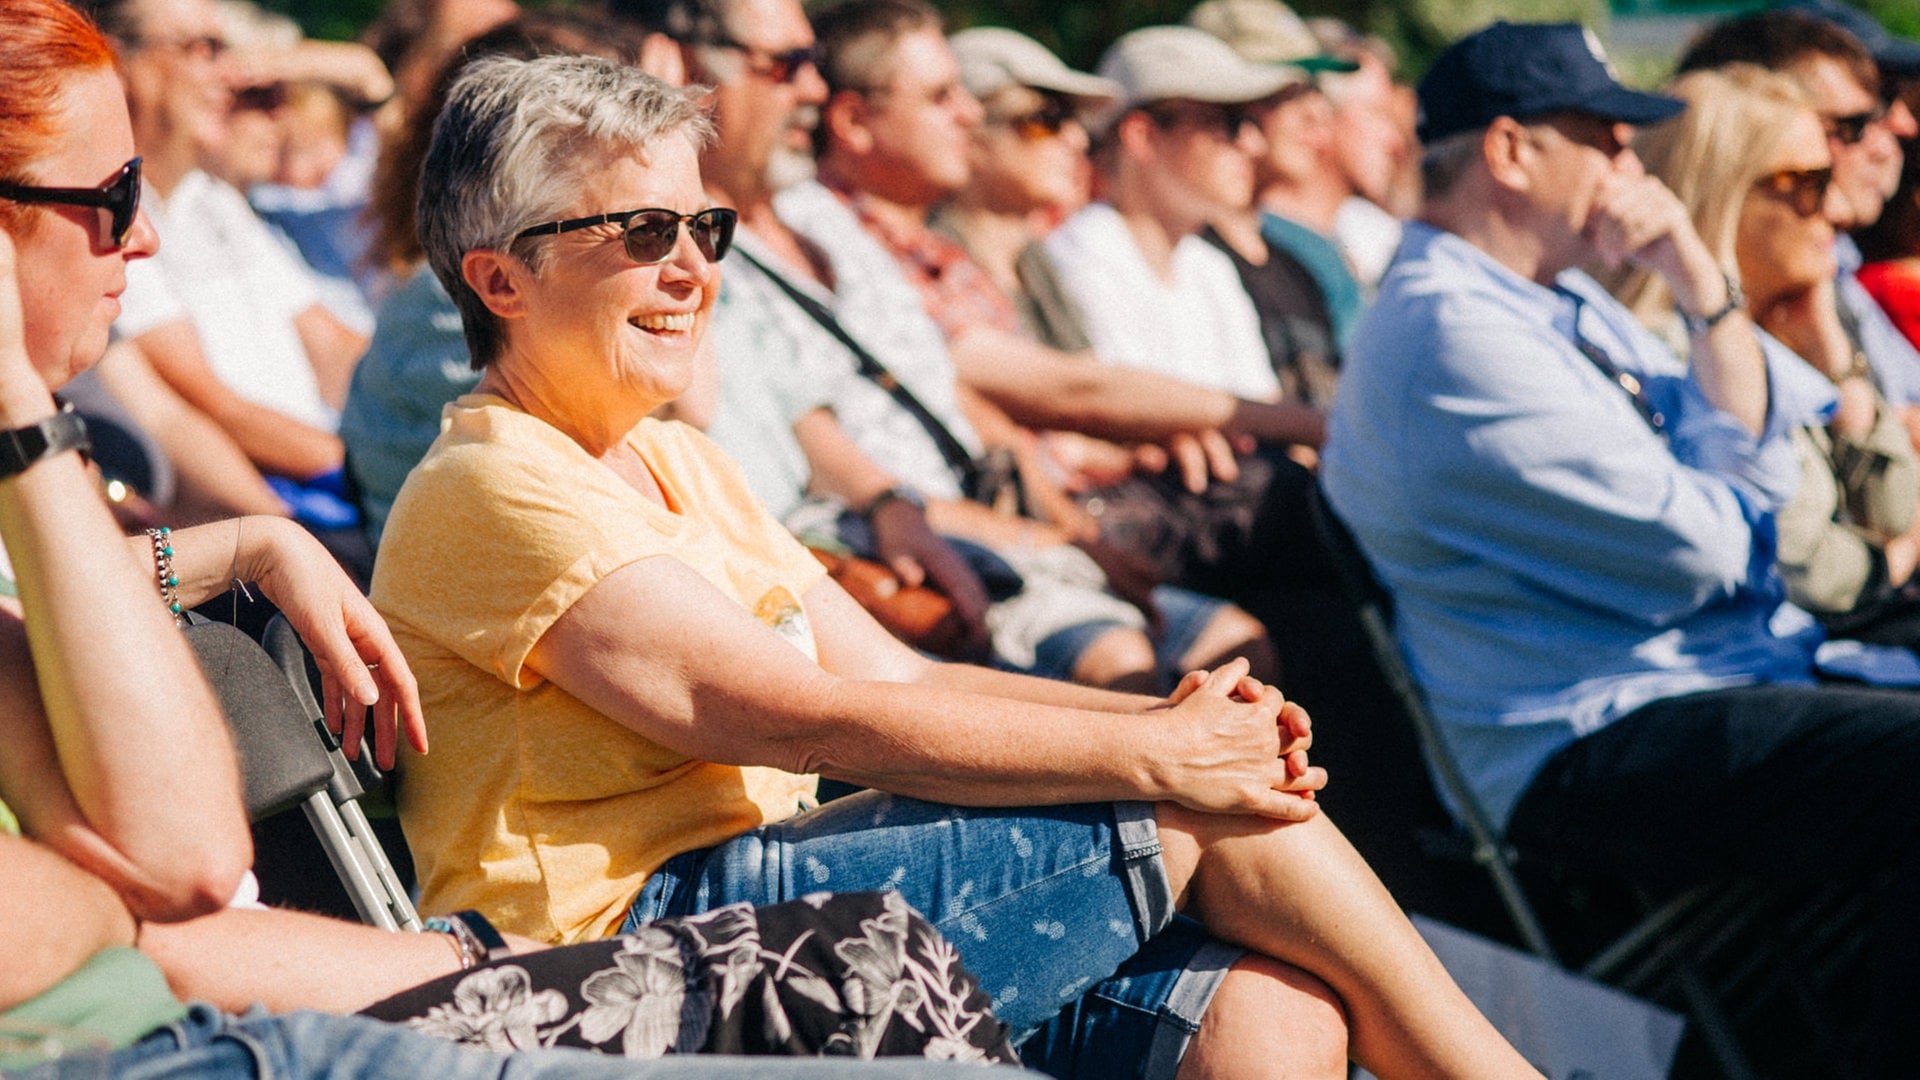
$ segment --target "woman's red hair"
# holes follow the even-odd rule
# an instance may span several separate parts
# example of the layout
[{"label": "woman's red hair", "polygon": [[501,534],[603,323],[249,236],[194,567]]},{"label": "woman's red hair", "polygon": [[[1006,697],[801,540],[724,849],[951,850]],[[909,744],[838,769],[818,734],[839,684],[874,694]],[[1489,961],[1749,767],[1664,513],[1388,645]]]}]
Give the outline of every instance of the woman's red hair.
[{"label": "woman's red hair", "polygon": [[[72,76],[115,66],[114,49],[91,20],[61,0],[0,0],[0,121],[0,178],[27,183],[27,164],[47,153],[60,134],[59,98]],[[15,227],[28,208],[0,199],[0,226]]]}]

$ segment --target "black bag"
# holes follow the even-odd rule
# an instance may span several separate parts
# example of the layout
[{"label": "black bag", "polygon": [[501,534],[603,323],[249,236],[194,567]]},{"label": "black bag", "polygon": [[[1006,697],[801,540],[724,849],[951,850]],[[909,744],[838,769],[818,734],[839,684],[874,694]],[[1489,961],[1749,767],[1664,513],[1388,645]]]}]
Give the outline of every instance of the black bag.
[{"label": "black bag", "polygon": [[1295,580],[1317,559],[1306,509],[1313,486],[1313,475],[1276,447],[1265,447],[1237,458],[1240,476],[1232,482],[1214,481],[1199,495],[1188,491],[1175,465],[1155,475],[1138,475],[1080,496],[1083,508],[1099,522],[1102,540],[1147,560],[1162,581],[1233,600]]}]

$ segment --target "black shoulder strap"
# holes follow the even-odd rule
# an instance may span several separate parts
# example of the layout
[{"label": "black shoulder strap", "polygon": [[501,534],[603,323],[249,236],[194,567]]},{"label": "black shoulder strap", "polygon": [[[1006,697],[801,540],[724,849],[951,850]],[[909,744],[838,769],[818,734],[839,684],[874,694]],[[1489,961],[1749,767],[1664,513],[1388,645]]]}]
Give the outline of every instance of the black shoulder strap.
[{"label": "black shoulder strap", "polygon": [[883,389],[925,429],[965,492],[973,491],[978,467],[972,455],[951,432],[905,385],[853,338],[827,307],[742,248],[736,246],[734,251],[762,273],[855,356],[858,373]]}]

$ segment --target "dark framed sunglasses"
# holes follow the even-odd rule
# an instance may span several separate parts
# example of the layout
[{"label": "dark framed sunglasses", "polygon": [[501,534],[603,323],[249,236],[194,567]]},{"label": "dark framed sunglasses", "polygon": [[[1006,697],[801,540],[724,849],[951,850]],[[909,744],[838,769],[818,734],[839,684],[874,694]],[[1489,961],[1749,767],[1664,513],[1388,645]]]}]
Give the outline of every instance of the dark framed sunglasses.
[{"label": "dark framed sunglasses", "polygon": [[1888,113],[1888,104],[1882,103],[1867,111],[1841,116],[1823,116],[1828,135],[1843,145],[1855,145],[1864,138],[1869,128],[1885,119]]},{"label": "dark framed sunglasses", "polygon": [[114,179],[96,188],[72,188],[39,186],[0,181],[0,197],[22,203],[73,205],[97,209],[100,232],[96,235],[102,248],[116,251],[124,247],[138,212],[141,188],[141,157],[136,156],[122,167]]},{"label": "dark framed sunglasses", "polygon": [[244,87],[233,91],[230,107],[233,112],[253,111],[272,113],[284,107],[290,97],[286,83],[276,82]]},{"label": "dark framed sunglasses", "polygon": [[682,223],[686,224],[697,248],[709,263],[718,263],[730,249],[738,217],[736,210],[716,207],[693,214],[680,214],[670,209],[648,208],[578,218],[542,224],[523,230],[514,237],[515,241],[532,236],[559,234],[604,224],[621,225],[625,254],[639,265],[657,264],[669,258],[677,244]]},{"label": "dark framed sunglasses", "polygon": [[1804,218],[1811,218],[1820,214],[1833,173],[1832,166],[1813,169],[1787,169],[1777,171],[1756,181],[1755,189],[1788,205],[1795,213]]},{"label": "dark framed sunglasses", "polygon": [[1189,103],[1175,106],[1155,105],[1146,107],[1141,111],[1164,131],[1180,127],[1213,128],[1223,135],[1228,142],[1236,141],[1245,127],[1258,124],[1252,112],[1245,108],[1203,103]]},{"label": "dark framed sunglasses", "polygon": [[724,38],[714,43],[718,47],[734,49],[746,55],[749,69],[755,75],[776,83],[791,83],[804,68],[817,65],[819,54],[817,47],[810,45],[779,51],[771,51],[745,44],[729,38]]},{"label": "dark framed sunglasses", "polygon": [[1069,100],[1049,95],[1040,105],[1031,111],[1011,116],[993,118],[987,122],[1009,129],[1022,141],[1033,142],[1059,135],[1067,123],[1076,118],[1076,114]]}]

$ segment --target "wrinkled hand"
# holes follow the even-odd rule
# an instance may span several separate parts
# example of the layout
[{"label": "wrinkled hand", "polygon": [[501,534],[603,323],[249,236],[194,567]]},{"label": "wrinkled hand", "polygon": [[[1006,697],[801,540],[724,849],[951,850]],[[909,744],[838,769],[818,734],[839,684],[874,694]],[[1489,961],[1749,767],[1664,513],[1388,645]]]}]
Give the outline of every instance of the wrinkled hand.
[{"label": "wrinkled hand", "polygon": [[1195,672],[1182,679],[1163,714],[1172,747],[1165,760],[1169,770],[1164,797],[1194,810],[1208,813],[1253,814],[1288,821],[1305,821],[1318,812],[1313,793],[1326,785],[1326,770],[1309,765],[1306,752],[1311,742],[1311,724],[1305,711],[1285,700],[1277,689],[1247,677],[1247,662],[1238,659],[1211,672]]},{"label": "wrinkled hand", "polygon": [[1682,310],[1702,314],[1717,309],[1725,300],[1721,269],[1698,234],[1682,201],[1660,180],[1643,172],[1635,158],[1632,165],[1606,175],[1597,187],[1585,226],[1585,234],[1599,260],[1610,269],[1629,263],[1657,274],[1667,282]]},{"label": "wrinkled hand", "polygon": [[985,658],[989,645],[984,619],[989,600],[983,583],[965,559],[927,526],[923,511],[903,500],[893,499],[884,504],[870,520],[878,557],[907,585],[916,586],[926,582],[948,597],[965,627],[962,657]]},{"label": "wrinkled hand", "polygon": [[340,737],[347,757],[357,758],[370,720],[375,762],[383,769],[392,767],[397,749],[396,734],[402,730],[415,751],[427,753],[427,735],[415,679],[383,620],[317,540],[292,523],[277,518],[242,518],[236,575],[255,582],[265,596],[277,606],[313,654],[322,676],[322,704],[328,729]]}]

